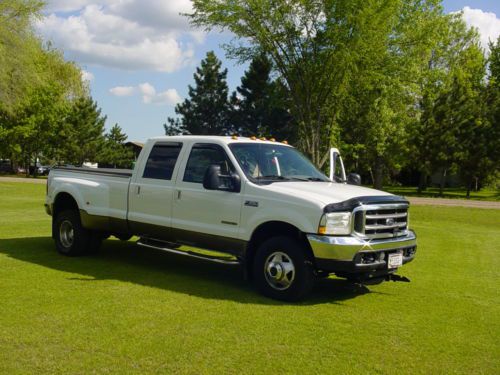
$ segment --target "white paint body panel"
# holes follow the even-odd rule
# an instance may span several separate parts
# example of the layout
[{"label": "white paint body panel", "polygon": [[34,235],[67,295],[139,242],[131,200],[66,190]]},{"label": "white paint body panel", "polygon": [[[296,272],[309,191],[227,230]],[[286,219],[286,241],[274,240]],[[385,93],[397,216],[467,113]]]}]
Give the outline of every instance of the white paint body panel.
[{"label": "white paint body panel", "polygon": [[60,170],[55,169],[50,171],[48,183],[48,193],[46,199],[46,204],[52,204],[57,194],[62,192],[69,193],[76,201],[80,209],[83,209],[92,215],[111,217],[119,219],[126,219],[127,214],[129,178],[98,175]]},{"label": "white paint body panel", "polygon": [[[244,240],[249,240],[253,232],[259,225],[271,221],[282,221],[293,225],[305,233],[316,233],[323,209],[327,204],[336,203],[360,196],[379,196],[392,194],[372,189],[332,182],[289,182],[276,182],[266,185],[257,185],[248,180],[227,145],[236,142],[274,142],[253,140],[242,138],[235,140],[230,137],[200,136],[156,137],[148,141],[139,157],[132,178],[80,173],[54,169],[49,174],[49,186],[46,203],[51,205],[59,192],[66,192],[73,196],[81,209],[85,209],[89,214],[124,219],[128,218],[135,221]],[[194,143],[212,143],[220,145],[225,151],[241,178],[241,193],[205,190],[201,184],[182,182],[184,170],[191,148]],[[142,174],[149,153],[156,142],[181,142],[183,146],[178,158],[171,181],[143,179]],[[258,202],[258,207],[244,205],[246,201]],[[141,192],[137,195],[137,186],[140,186]],[[236,224],[224,224],[223,221]]]}]

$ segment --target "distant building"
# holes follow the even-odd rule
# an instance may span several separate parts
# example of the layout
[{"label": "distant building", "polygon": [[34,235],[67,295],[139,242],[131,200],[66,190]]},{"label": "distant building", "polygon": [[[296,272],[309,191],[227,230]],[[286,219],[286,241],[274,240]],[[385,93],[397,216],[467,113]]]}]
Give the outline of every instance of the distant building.
[{"label": "distant building", "polygon": [[134,161],[136,161],[141,151],[144,146],[144,143],[139,142],[135,141],[130,141],[125,143],[125,146],[129,148],[133,151],[134,155]]}]

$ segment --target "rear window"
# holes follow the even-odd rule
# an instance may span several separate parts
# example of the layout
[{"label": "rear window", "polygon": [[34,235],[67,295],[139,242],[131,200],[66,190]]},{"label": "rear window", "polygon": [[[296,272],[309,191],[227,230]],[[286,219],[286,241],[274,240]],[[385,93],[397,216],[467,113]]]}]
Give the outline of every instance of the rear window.
[{"label": "rear window", "polygon": [[166,143],[162,144],[156,144],[152,149],[148,158],[143,174],[143,178],[159,179],[166,180],[171,180],[174,168],[182,146],[180,143]]}]

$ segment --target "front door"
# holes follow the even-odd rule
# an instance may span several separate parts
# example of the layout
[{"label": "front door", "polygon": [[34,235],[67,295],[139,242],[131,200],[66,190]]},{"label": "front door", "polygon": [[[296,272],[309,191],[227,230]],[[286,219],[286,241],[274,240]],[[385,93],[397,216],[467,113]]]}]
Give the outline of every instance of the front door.
[{"label": "front door", "polygon": [[225,151],[220,145],[209,143],[197,143],[192,146],[185,164],[184,173],[179,173],[175,187],[172,220],[173,234],[177,241],[183,244],[238,254],[242,251],[243,242],[238,240],[238,234],[240,226],[240,217],[242,201],[242,193],[213,190],[208,190],[203,187],[203,179],[206,169],[212,164],[221,164],[221,174],[227,174],[235,170]]}]

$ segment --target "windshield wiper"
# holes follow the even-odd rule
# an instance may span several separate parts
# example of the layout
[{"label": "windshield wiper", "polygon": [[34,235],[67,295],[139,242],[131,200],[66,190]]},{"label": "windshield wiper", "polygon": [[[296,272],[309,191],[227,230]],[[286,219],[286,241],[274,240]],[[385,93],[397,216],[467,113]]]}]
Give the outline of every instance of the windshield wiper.
[{"label": "windshield wiper", "polygon": [[256,179],[260,179],[279,180],[290,180],[290,179],[284,176],[278,175],[263,175],[265,176],[260,176],[256,177]]},{"label": "windshield wiper", "polygon": [[288,176],[288,177],[280,175],[263,175],[265,176],[260,176],[256,177],[256,179],[261,180],[268,179],[266,180],[271,180],[290,181],[292,180],[297,181],[318,181],[322,182],[329,181],[318,177],[304,177]]},{"label": "windshield wiper", "polygon": [[324,178],[314,177],[307,177],[306,180],[311,181],[327,182],[329,180],[322,179]]},{"label": "windshield wiper", "polygon": [[314,181],[323,182],[330,181],[320,177],[306,176],[289,176],[290,179],[301,181]]}]

